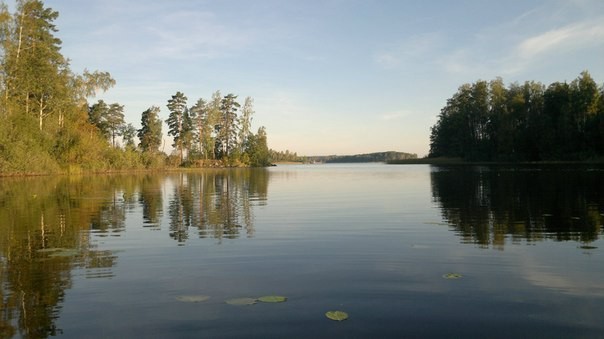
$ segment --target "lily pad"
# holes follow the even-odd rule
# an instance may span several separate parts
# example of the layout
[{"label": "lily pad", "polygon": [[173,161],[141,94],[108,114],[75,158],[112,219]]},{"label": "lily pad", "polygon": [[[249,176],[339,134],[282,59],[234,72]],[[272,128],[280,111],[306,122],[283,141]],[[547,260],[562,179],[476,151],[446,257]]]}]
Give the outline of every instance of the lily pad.
[{"label": "lily pad", "polygon": [[194,303],[203,302],[207,301],[210,297],[206,295],[184,295],[182,296],[178,296],[175,298],[179,301],[183,302],[187,302]]},{"label": "lily pad", "polygon": [[447,273],[443,275],[443,278],[448,279],[458,279],[462,278],[462,275],[458,273]]},{"label": "lily pad", "polygon": [[287,297],[281,296],[263,296],[259,298],[258,297],[258,301],[266,303],[276,303],[285,302],[287,299]]},{"label": "lily pad", "polygon": [[330,319],[336,321],[342,321],[348,319],[348,317],[349,317],[347,313],[342,311],[336,311],[338,310],[334,311],[329,311],[325,313],[325,316]]},{"label": "lily pad", "polygon": [[252,305],[257,303],[258,299],[246,297],[242,297],[244,298],[235,298],[226,300],[226,303],[230,305],[244,306],[248,305]]}]

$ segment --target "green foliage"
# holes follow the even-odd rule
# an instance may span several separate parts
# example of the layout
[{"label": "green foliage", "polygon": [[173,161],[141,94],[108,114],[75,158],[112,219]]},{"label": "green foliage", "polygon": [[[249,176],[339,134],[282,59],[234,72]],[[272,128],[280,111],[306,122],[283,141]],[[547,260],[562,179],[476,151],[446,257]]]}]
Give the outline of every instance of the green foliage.
[{"label": "green foliage", "polygon": [[109,114],[109,107],[103,100],[99,100],[98,102],[89,107],[88,116],[89,123],[96,127],[101,133],[104,137],[108,139],[111,135],[108,124],[106,120]]},{"label": "green foliage", "polygon": [[271,162],[305,162],[306,159],[303,157],[299,157],[296,152],[293,152],[293,153],[288,150],[284,151],[278,151],[270,149],[269,152],[269,158]]},{"label": "green foliage", "polygon": [[155,152],[142,152],[141,156],[141,160],[144,167],[148,169],[160,169],[165,167],[167,161],[165,153]]},{"label": "green foliage", "polygon": [[141,129],[137,130],[137,135],[140,141],[139,146],[144,153],[153,153],[158,152],[158,148],[161,146],[162,140],[162,122],[159,118],[160,107],[153,106],[143,112],[141,118]]},{"label": "green foliage", "polygon": [[252,133],[251,128],[252,117],[254,113],[253,106],[253,99],[250,97],[246,97],[242,108],[240,117],[238,118],[239,130],[238,139],[238,143],[239,149],[243,152],[248,141]]},{"label": "green foliage", "polygon": [[569,84],[556,82],[546,87],[539,82],[528,81],[521,85],[516,83],[505,88],[501,79],[494,80],[489,83],[483,81],[462,85],[441,111],[438,121],[431,129],[430,157],[459,157],[470,160],[538,161],[543,160],[581,160],[603,156],[604,112],[601,107],[603,87],[599,88],[588,72],[584,71],[580,76]]},{"label": "green foliage", "polygon": [[126,142],[132,146],[132,127],[123,128],[123,106],[117,104],[107,105],[102,100],[89,108],[85,101],[99,90],[105,91],[115,84],[109,73],[85,70],[82,75],[73,74],[69,69],[67,59],[60,53],[61,41],[54,35],[58,31],[53,22],[59,17],[57,12],[45,7],[42,1],[25,0],[17,2],[15,14],[10,14],[4,4],[0,9],[0,97],[2,101],[0,115],[0,174],[76,172],[140,167],[141,161],[136,159],[136,154],[132,149],[111,151],[107,139],[111,138],[115,146],[115,137],[126,131]]},{"label": "green foliage", "polygon": [[197,154],[203,155],[204,159],[207,159],[210,150],[208,144],[212,142],[211,135],[211,130],[209,122],[209,112],[206,101],[200,98],[189,110],[189,117],[191,120],[191,129],[192,145],[193,151]]},{"label": "green foliage", "polygon": [[124,111],[124,106],[116,103],[112,103],[109,107],[105,121],[107,126],[111,133],[111,138],[113,147],[116,147],[115,141],[115,137],[120,135],[122,127],[125,123],[123,109]]},{"label": "green foliage", "polygon": [[184,152],[190,140],[190,132],[191,124],[186,104],[187,98],[182,92],[177,92],[168,102],[167,106],[170,112],[168,119],[166,121],[169,127],[168,134],[173,137],[174,141],[173,146],[179,151],[180,157],[180,163],[182,163],[184,159]]},{"label": "green foliage", "polygon": [[270,165],[270,154],[269,149],[267,143],[267,136],[266,131],[264,127],[260,127],[256,135],[249,135],[248,140],[248,144],[246,149],[246,153],[249,158],[249,165],[253,167],[265,167]]},{"label": "green foliage", "polygon": [[209,102],[201,98],[190,108],[186,109],[186,98],[180,91],[167,103],[171,111],[169,121],[170,130],[169,134],[174,136],[176,150],[180,159],[176,161],[172,155],[168,161],[168,166],[209,166],[214,167],[217,161],[226,167],[259,166],[270,166],[270,155],[267,145],[266,129],[261,128],[256,136],[250,132],[253,110],[253,101],[251,97],[246,98],[244,106],[239,117],[238,112],[240,105],[236,100],[237,96],[232,94],[221,97],[220,92],[216,91]]},{"label": "green foliage", "polygon": [[[7,174],[103,171],[189,165],[232,166],[267,166],[266,132],[256,137],[250,132],[253,110],[251,98],[247,97],[240,117],[237,113],[240,106],[233,93],[223,97],[217,90],[209,101],[200,99],[189,110],[184,93],[178,92],[168,101],[169,117],[166,122],[169,126],[168,134],[173,137],[178,158],[167,157],[158,150],[162,144],[162,122],[159,118],[159,107],[152,107],[142,113],[141,128],[137,130],[124,120],[124,106],[117,103],[107,104],[102,99],[89,106],[87,100],[115,85],[115,81],[108,72],[84,70],[82,74],[75,74],[70,70],[68,61],[61,53],[61,40],[55,36],[58,31],[54,23],[59,14],[38,0],[23,0],[17,2],[15,13],[9,13],[7,5],[0,3],[0,173]],[[117,147],[120,135],[123,142],[123,149]],[[138,137],[140,151],[136,148],[135,137]]]},{"label": "green foliage", "polygon": [[25,173],[38,173],[42,172],[55,173],[59,171],[59,165],[49,152],[48,145],[52,142],[44,135],[40,134],[33,122],[25,117],[21,116],[14,116],[4,119],[0,119],[0,173],[8,174]]},{"label": "green foliage", "polygon": [[229,155],[237,145],[237,135],[238,125],[237,112],[240,105],[236,100],[237,96],[233,94],[228,94],[222,98],[220,108],[220,119],[219,124],[215,126],[216,134],[216,147],[215,147],[218,158],[224,157],[228,157]]},{"label": "green foliage", "polygon": [[136,137],[137,131],[134,126],[130,123],[121,126],[120,133],[127,149],[128,148],[134,149],[136,146],[134,139]]}]

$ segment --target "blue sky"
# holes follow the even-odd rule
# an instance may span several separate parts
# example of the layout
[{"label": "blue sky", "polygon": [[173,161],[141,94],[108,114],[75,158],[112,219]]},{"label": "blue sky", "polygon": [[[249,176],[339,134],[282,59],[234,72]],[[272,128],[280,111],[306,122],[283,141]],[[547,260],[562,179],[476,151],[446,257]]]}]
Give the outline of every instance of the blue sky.
[{"label": "blue sky", "polygon": [[586,69],[600,85],[604,80],[604,0],[489,1],[253,0],[220,0],[205,1],[183,0],[46,0],[46,5],[60,12],[57,23],[65,57],[70,58],[72,70],[79,73],[85,68],[110,72],[117,82],[115,88],[94,98],[125,105],[126,119],[139,128],[141,111],[153,105],[161,107],[163,120],[167,118],[166,101],[177,91],[185,92],[191,106],[198,98],[208,99],[214,91],[238,94],[241,104],[246,96],[253,97],[255,110],[253,127],[266,126],[271,149],[295,151],[302,155],[348,154],[395,150],[426,155],[429,150],[429,132],[440,110],[461,84],[501,76],[506,84],[516,81],[535,80],[548,84],[555,81],[571,81]]}]

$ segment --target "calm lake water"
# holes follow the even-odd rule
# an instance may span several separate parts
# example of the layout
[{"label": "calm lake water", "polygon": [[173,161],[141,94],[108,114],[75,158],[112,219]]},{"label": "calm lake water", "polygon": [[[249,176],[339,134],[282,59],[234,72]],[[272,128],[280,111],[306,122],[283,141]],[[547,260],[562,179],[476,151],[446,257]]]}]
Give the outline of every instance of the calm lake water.
[{"label": "calm lake water", "polygon": [[[0,337],[122,338],[127,337],[166,338],[335,338],[339,337],[376,338],[434,337],[531,338],[604,337],[604,242],[604,170],[596,168],[548,167],[442,167],[367,164],[286,166],[263,169],[210,170],[191,173],[0,179],[0,260],[1,298]],[[233,298],[256,298],[269,295],[287,296],[287,302],[234,305],[224,302]],[[349,313],[348,320],[337,322],[325,318],[325,311],[340,310]],[[459,279],[446,279],[448,273],[458,274]]]}]

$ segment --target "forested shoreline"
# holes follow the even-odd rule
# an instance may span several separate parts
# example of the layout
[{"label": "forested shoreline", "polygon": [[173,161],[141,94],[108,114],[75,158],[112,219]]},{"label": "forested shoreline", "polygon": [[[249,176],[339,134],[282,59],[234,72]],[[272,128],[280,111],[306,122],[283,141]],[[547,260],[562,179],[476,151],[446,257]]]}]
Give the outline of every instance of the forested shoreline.
[{"label": "forested shoreline", "polygon": [[472,84],[463,84],[441,110],[437,123],[431,129],[429,158],[447,157],[452,158],[460,158],[466,161],[524,162],[545,161],[604,161],[604,86],[599,86],[586,70],[571,82],[555,82],[547,86],[537,81],[527,81],[523,84],[513,83],[506,87],[500,77],[489,82],[480,80]]},{"label": "forested shoreline", "polygon": [[170,168],[175,167],[217,167],[266,166],[270,164],[266,130],[262,126],[253,134],[251,123],[254,112],[252,97],[246,97],[242,107],[236,94],[221,95],[220,91],[214,92],[210,100],[199,99],[190,107],[182,91],[172,95],[165,103],[170,115],[164,120],[168,126],[167,135],[172,137],[174,152],[169,155],[165,154],[163,123],[158,106],[151,106],[141,114],[141,128],[137,130],[131,122],[125,122],[124,105],[97,100],[94,104],[88,103],[100,93],[108,90],[117,83],[108,72],[84,70],[80,75],[70,69],[69,60],[61,54],[61,41],[57,36],[58,30],[54,23],[59,13],[47,7],[39,0],[18,0],[14,13],[10,13],[5,2],[0,2],[0,175],[28,174],[71,173]]}]

